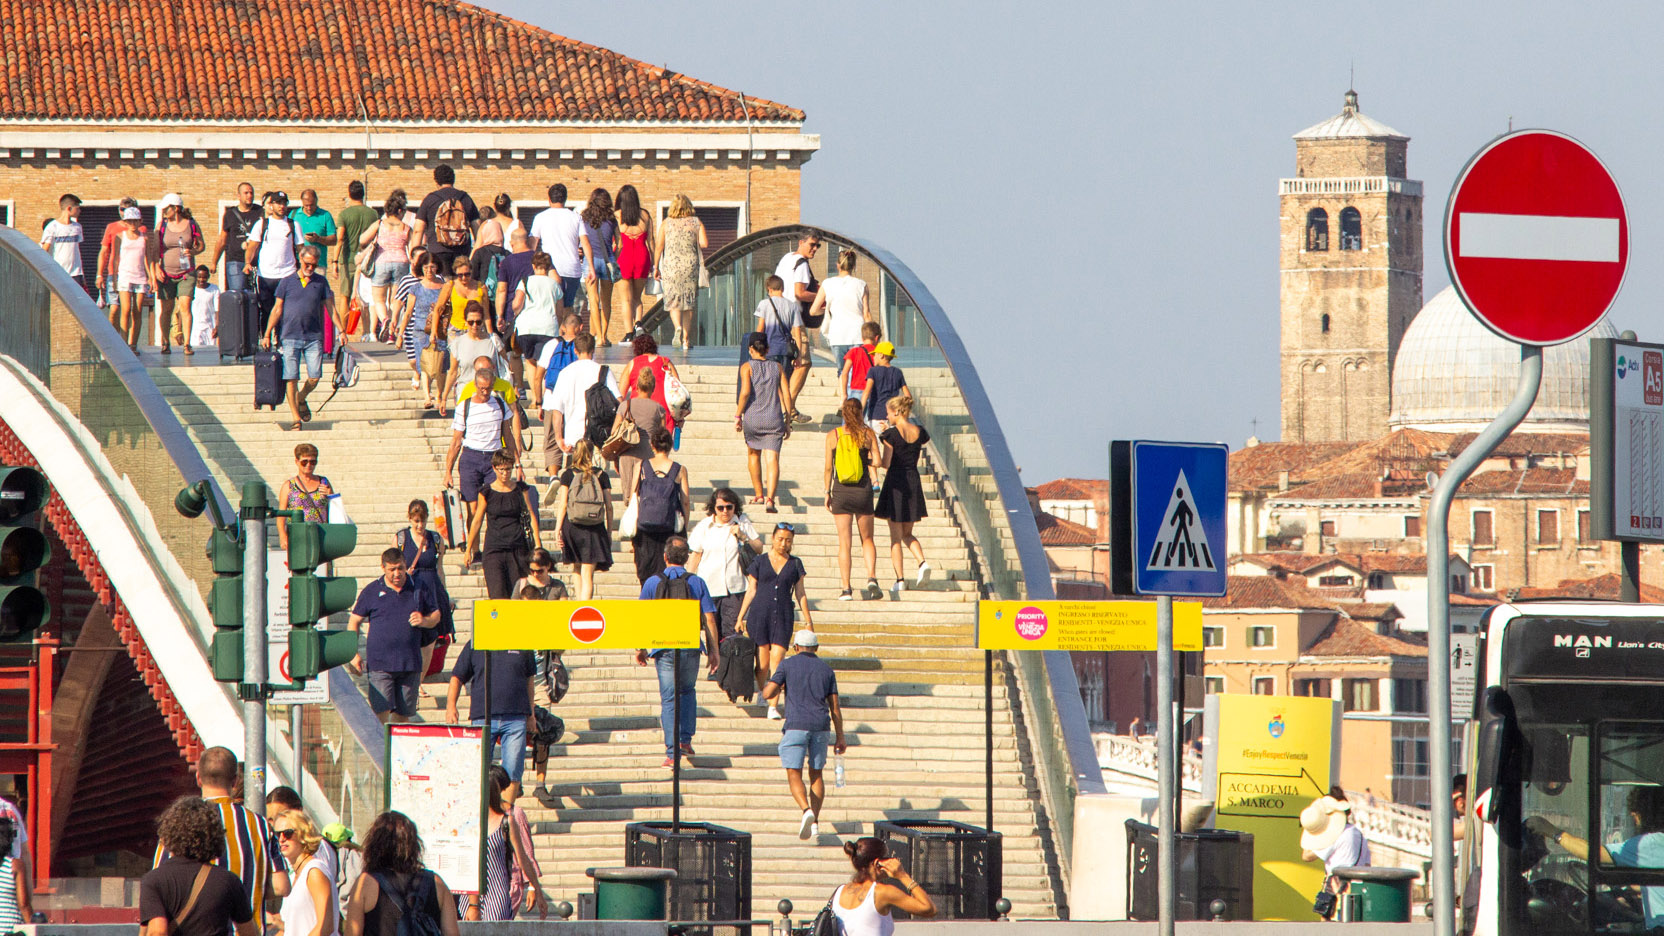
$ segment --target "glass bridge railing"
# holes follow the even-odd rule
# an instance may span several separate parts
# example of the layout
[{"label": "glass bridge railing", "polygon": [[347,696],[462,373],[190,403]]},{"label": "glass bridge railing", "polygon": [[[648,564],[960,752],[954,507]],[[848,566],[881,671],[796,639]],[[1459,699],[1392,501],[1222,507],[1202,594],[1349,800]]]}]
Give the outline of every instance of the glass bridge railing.
[{"label": "glass bridge railing", "polygon": [[[1005,600],[1053,598],[1049,568],[1020,478],[973,364],[942,307],[912,272],[888,251],[869,242],[817,228],[825,247],[811,263],[817,280],[835,275],[840,254],[849,250],[858,254],[854,274],[866,281],[871,304],[919,403],[914,414],[932,437],[930,456],[951,511],[977,547],[983,596]],[[1008,654],[1008,664],[1017,673],[1048,812],[1057,832],[1060,861],[1067,868],[1071,845],[1075,795],[1105,790],[1074,670],[1065,652]],[[691,342],[697,346],[738,346],[745,335],[755,329],[753,312],[765,293],[764,284],[784,255],[794,250],[805,227],[786,226],[753,233],[708,254],[708,286],[700,289]],[[667,321],[654,330],[660,343],[669,344],[673,329]],[[832,367],[823,339],[816,333],[810,338]]]},{"label": "glass bridge railing", "polygon": [[[207,520],[183,518],[173,506],[180,488],[207,478],[224,516],[236,516],[192,440],[139,361],[128,350],[100,308],[27,235],[0,226],[0,353],[15,359],[47,387],[55,399],[84,425],[118,475],[124,475],[149,513],[160,541],[148,545],[169,553],[190,582],[162,582],[195,627],[199,653],[205,649],[213,631],[202,600],[193,600],[181,589],[193,587],[200,599],[214,577],[203,550],[210,532]],[[339,817],[362,835],[381,807],[384,736],[363,697],[339,668],[330,672],[333,705],[312,707],[300,724],[299,755]]]}]

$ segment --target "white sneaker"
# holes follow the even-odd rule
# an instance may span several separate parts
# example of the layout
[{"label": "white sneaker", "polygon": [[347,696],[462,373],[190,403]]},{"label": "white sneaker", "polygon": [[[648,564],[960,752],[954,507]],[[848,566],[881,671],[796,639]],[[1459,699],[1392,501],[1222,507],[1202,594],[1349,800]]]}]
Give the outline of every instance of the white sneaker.
[{"label": "white sneaker", "polygon": [[897,579],[893,585],[891,590],[895,599],[899,600],[906,589],[906,585],[903,579]]},{"label": "white sneaker", "polygon": [[820,833],[818,822],[811,823],[809,837],[812,839],[818,840]]},{"label": "white sneaker", "polygon": [[781,720],[782,716],[778,709],[771,705],[766,706],[767,716],[768,720]]},{"label": "white sneaker", "polygon": [[917,573],[916,584],[922,586],[927,579],[931,570],[928,562],[922,561],[918,564]]},{"label": "white sneaker", "polygon": [[806,809],[801,816],[800,825],[798,836],[801,840],[807,840],[811,837],[813,827],[816,825],[816,818],[813,811]]}]

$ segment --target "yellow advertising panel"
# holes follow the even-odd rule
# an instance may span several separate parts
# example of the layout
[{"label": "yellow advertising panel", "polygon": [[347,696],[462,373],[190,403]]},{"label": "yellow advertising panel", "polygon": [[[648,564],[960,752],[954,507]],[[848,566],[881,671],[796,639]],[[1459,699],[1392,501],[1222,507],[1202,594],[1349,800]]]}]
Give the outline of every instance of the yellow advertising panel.
[{"label": "yellow advertising panel", "polygon": [[1215,828],[1252,833],[1255,837],[1254,915],[1257,920],[1317,920],[1310,906],[1324,878],[1322,862],[1304,862],[1301,857],[1299,813],[1313,800],[1324,795],[1332,781],[1339,722],[1338,703],[1326,698],[1222,694],[1208,696],[1207,723],[1213,727]]},{"label": "yellow advertising panel", "polygon": [[[1157,604],[1153,601],[980,601],[976,648],[990,650],[1147,651],[1157,650]],[[1202,608],[1200,602],[1173,602],[1174,650],[1202,651]]]},{"label": "yellow advertising panel", "polygon": [[479,600],[473,604],[473,646],[480,650],[665,649],[698,649],[701,617],[698,600],[629,600],[553,601],[523,600]]}]

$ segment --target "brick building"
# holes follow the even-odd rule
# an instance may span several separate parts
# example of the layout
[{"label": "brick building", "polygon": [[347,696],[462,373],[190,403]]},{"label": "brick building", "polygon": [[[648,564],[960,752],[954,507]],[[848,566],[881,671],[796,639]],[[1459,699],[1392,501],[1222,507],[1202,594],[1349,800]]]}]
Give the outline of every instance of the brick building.
[{"label": "brick building", "polygon": [[644,205],[662,210],[677,193],[689,195],[706,223],[714,248],[750,230],[798,221],[800,171],[819,146],[818,136],[802,133],[802,111],[719,87],[454,0],[378,0],[372,4],[320,0],[93,0],[54,4],[0,0],[11,53],[23,66],[0,89],[0,221],[35,233],[66,190],[83,197],[88,266],[95,261],[99,237],[123,195],[153,206],[165,192],[180,191],[211,244],[239,181],[252,181],[257,190],[316,188],[323,208],[340,209],[349,180],[364,180],[372,205],[400,186],[416,201],[433,188],[432,168],[442,161],[455,167],[459,185],[483,204],[506,192],[524,221],[547,205],[547,187],[562,181],[576,207],[593,188],[636,184]]}]

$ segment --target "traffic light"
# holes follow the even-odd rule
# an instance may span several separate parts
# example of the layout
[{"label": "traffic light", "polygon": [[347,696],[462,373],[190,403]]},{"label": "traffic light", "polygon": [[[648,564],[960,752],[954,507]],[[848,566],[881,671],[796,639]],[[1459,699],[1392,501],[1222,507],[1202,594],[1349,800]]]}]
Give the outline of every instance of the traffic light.
[{"label": "traffic light", "polygon": [[215,629],[211,643],[210,660],[215,680],[223,682],[242,682],[244,667],[243,625],[244,621],[244,560],[242,546],[231,530],[215,529],[209,539],[206,552],[216,577],[210,588],[209,607]]},{"label": "traffic light", "polygon": [[26,467],[2,467],[0,471],[0,643],[21,642],[50,620],[50,606],[45,596],[36,585],[36,573],[50,558],[50,548],[46,536],[37,528],[38,522],[34,515],[44,506],[48,496],[47,480],[39,471]]},{"label": "traffic light", "polygon": [[291,574],[289,588],[289,614],[292,627],[289,638],[289,668],[291,678],[297,682],[315,677],[319,672],[347,663],[357,653],[357,634],[348,631],[318,632],[316,623],[334,613],[351,608],[357,596],[356,582],[352,577],[320,576],[314,572],[321,565],[351,553],[356,545],[356,527],[352,524],[289,522],[287,558]]}]

